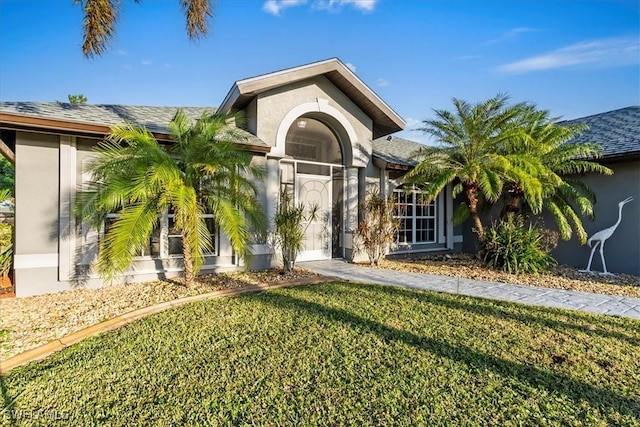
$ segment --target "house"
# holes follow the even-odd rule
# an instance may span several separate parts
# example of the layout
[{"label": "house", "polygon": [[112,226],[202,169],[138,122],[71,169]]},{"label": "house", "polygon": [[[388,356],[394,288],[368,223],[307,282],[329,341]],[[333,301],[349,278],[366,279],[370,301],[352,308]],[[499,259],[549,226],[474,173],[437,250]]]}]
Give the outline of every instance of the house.
[{"label": "house", "polygon": [[[254,163],[265,168],[267,176],[259,183],[262,204],[269,218],[275,214],[280,186],[291,186],[299,202],[318,204],[324,214],[308,228],[304,248],[298,261],[337,258],[354,259],[353,232],[361,215],[368,186],[378,187],[383,194],[393,195],[402,208],[402,225],[397,253],[411,253],[446,249],[461,250],[461,231],[451,225],[452,203],[449,190],[427,206],[411,191],[399,190],[400,178],[411,166],[410,154],[420,145],[391,135],[405,128],[405,121],[337,58],[236,81],[218,108],[222,112],[237,112],[243,117],[241,128]],[[110,126],[127,122],[146,127],[158,140],[170,142],[167,126],[177,107],[147,107],[116,105],[73,105],[65,103],[3,102],[0,106],[1,139],[14,150],[16,158],[16,178],[14,283],[17,297],[61,291],[81,286],[95,287],[104,285],[91,269],[102,231],[88,229],[71,214],[76,191],[88,178],[87,167],[92,147],[108,133]],[[182,269],[181,256],[174,243],[180,236],[171,236],[171,215],[161,217],[160,228],[121,281],[142,281],[178,275]],[[208,256],[201,272],[224,271],[247,267],[234,254],[227,238],[213,226],[215,252]],[[269,268],[278,264],[277,254],[264,238],[255,238],[251,269]],[[203,108],[186,108],[187,115],[198,117]]]}]

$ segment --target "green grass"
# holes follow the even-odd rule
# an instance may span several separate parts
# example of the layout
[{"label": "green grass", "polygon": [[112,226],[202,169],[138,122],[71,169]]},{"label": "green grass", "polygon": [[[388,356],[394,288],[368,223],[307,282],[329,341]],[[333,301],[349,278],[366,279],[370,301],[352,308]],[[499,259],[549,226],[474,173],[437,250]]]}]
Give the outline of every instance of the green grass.
[{"label": "green grass", "polygon": [[161,313],[102,336],[91,338],[39,362],[11,371],[0,383],[5,406],[3,422],[8,425],[49,425],[58,417],[60,425],[205,425],[252,424],[285,425],[298,424],[325,425],[640,425],[640,321],[396,288],[335,282],[199,303]]}]

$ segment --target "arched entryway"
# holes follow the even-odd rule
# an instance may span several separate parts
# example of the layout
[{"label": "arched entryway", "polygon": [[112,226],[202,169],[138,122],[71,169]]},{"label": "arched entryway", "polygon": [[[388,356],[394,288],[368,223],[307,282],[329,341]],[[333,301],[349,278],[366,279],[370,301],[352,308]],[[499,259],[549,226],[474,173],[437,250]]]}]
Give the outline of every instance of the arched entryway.
[{"label": "arched entryway", "polygon": [[285,137],[285,157],[280,162],[280,180],[281,190],[289,191],[294,197],[296,203],[301,203],[309,210],[314,204],[319,207],[317,219],[307,224],[304,248],[296,260],[304,261],[344,257],[344,206],[345,180],[344,149],[337,132],[320,117],[316,115],[301,115],[290,125]]}]

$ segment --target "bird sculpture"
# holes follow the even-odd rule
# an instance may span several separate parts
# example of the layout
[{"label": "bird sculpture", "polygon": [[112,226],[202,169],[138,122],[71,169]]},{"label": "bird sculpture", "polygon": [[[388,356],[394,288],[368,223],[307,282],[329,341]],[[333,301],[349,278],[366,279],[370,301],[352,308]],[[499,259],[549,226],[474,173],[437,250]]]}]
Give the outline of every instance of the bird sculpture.
[{"label": "bird sculpture", "polygon": [[607,275],[613,275],[607,269],[603,252],[604,245],[605,241],[611,237],[621,222],[622,218],[622,210],[625,204],[633,201],[633,197],[628,197],[628,198],[618,203],[619,209],[619,214],[617,222],[612,226],[594,233],[588,240],[587,243],[591,249],[593,243],[594,243],[587,266],[585,270],[580,270],[581,272],[594,273],[591,269],[592,260],[598,244],[603,267],[603,272],[600,274]]}]

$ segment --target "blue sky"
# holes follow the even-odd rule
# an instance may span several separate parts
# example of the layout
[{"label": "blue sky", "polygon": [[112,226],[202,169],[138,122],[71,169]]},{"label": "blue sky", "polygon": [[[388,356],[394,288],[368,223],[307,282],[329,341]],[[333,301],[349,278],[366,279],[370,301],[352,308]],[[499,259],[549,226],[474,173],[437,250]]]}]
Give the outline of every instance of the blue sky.
[{"label": "blue sky", "polygon": [[[337,56],[408,122],[408,129],[433,116],[433,109],[451,109],[451,97],[477,102],[506,91],[514,102],[530,101],[558,116],[569,119],[640,104],[640,4],[635,0],[570,1],[344,0],[217,0],[208,38],[189,42],[178,0],[145,0],[139,5],[130,0],[122,0],[118,30],[107,54],[90,60],[81,57],[82,10],[70,0],[0,0],[0,101],[41,101],[66,100],[68,94],[83,93],[91,103],[192,106],[218,106],[235,80]],[[424,137],[408,130],[404,135],[419,141]]]}]

